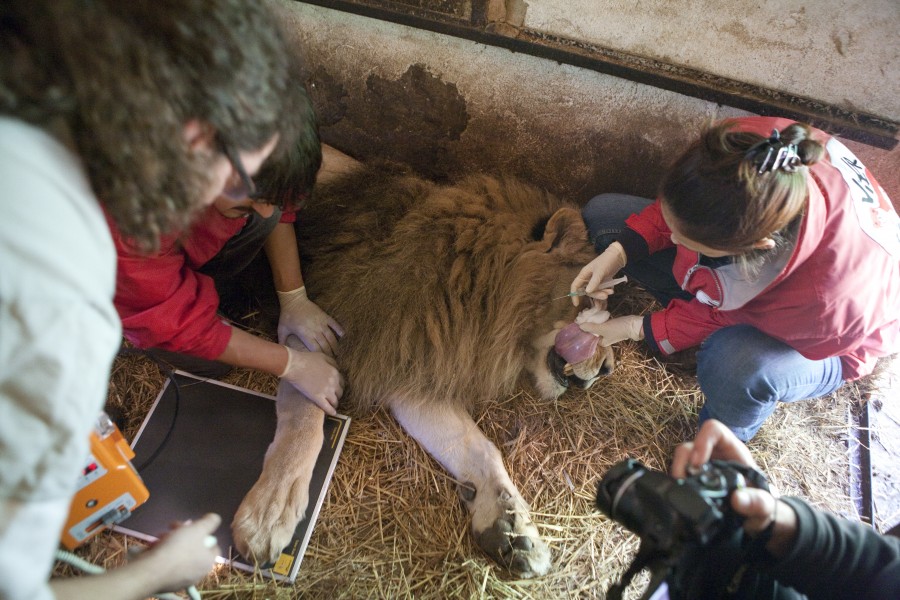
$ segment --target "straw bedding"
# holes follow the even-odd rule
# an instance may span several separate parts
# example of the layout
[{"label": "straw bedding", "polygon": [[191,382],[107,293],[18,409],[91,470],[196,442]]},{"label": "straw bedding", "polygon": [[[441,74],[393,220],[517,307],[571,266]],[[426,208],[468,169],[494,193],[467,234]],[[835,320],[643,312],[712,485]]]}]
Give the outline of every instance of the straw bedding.
[{"label": "straw bedding", "polygon": [[[291,588],[222,566],[198,586],[204,599],[247,598],[600,598],[629,563],[638,546],[638,539],[593,509],[596,483],[612,464],[630,455],[652,468],[666,469],[675,444],[691,438],[702,399],[694,378],[665,367],[635,344],[618,345],[616,371],[587,391],[570,391],[554,403],[541,402],[525,380],[518,391],[476,416],[477,422],[502,452],[511,477],[533,509],[532,516],[552,550],[554,563],[549,575],[535,580],[514,580],[479,551],[470,536],[465,509],[457,497],[455,483],[385,412],[354,419],[297,580]],[[782,493],[802,496],[824,509],[845,515],[852,510],[847,488],[848,463],[845,444],[848,407],[859,400],[859,391],[852,385],[829,397],[780,407],[750,445],[755,457]],[[110,404],[121,407],[127,416],[127,438],[133,436],[165,381],[155,364],[141,355],[127,354],[116,359],[109,394]],[[109,568],[125,560],[126,547],[139,542],[106,531],[78,551],[83,556]],[[276,378],[240,369],[226,377],[228,383],[274,395]],[[618,315],[648,309],[647,296],[626,286],[619,297]],[[637,598],[647,581],[646,574],[632,586],[625,598]]]}]

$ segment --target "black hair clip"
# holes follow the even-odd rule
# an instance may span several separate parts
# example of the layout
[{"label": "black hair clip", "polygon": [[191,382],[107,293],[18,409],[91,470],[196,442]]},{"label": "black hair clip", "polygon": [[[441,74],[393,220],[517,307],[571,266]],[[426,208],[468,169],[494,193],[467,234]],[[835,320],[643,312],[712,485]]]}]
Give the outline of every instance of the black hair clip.
[{"label": "black hair clip", "polygon": [[792,174],[802,164],[799,157],[796,144],[784,144],[780,138],[780,133],[774,128],[769,138],[752,146],[747,152],[745,157],[758,167],[758,174],[775,171],[779,169]]}]

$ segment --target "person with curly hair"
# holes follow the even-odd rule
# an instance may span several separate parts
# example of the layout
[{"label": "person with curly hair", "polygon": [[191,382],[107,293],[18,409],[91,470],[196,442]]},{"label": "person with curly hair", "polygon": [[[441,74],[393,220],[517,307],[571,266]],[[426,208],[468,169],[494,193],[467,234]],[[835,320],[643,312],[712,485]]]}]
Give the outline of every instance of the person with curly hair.
[{"label": "person with curly hair", "polygon": [[181,526],[124,567],[102,575],[48,581],[53,557],[88,450],[89,432],[104,404],[112,360],[121,342],[121,324],[114,308],[116,254],[106,217],[145,250],[153,251],[162,236],[187,226],[195,215],[244,175],[253,175],[276,145],[294,142],[280,130],[288,75],[286,46],[274,16],[264,4],[242,0],[93,0],[7,0],[0,5],[0,181],[5,212],[0,228],[0,597],[6,599],[93,598],[143,598],[160,590],[185,587],[207,572],[218,549],[208,535],[218,527],[220,518],[212,514]]}]

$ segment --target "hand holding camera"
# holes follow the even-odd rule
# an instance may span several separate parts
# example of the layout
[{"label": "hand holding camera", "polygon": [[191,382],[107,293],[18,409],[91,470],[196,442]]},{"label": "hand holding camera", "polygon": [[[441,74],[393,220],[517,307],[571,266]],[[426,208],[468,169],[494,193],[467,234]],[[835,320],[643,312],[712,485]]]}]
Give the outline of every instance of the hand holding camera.
[{"label": "hand holding camera", "polygon": [[[767,490],[752,488],[738,490],[731,496],[730,507],[743,518],[743,530],[753,538],[771,526],[773,532],[765,550],[778,559],[786,553],[796,532],[796,516],[792,509],[777,499],[779,494],[770,483]],[[696,468],[712,459],[732,461],[759,470],[748,449],[726,426],[714,419],[704,423],[694,440],[680,445],[676,448],[670,472],[675,477],[686,477],[690,468]]]},{"label": "hand holding camera", "polygon": [[[646,567],[651,570],[651,583],[643,598],[657,598],[657,590],[667,590],[669,599],[753,598],[761,587],[771,586],[771,580],[751,567],[753,563],[762,560],[772,529],[775,500],[769,492],[766,477],[756,469],[748,450],[721,423],[706,423],[694,442],[680,446],[672,471],[678,478],[650,470],[635,460],[627,459],[613,466],[598,485],[596,504],[599,509],[640,537],[641,545],[638,554],[618,584],[611,587],[607,596],[611,600],[619,599],[633,576]],[[742,526],[748,524],[747,536]]]}]

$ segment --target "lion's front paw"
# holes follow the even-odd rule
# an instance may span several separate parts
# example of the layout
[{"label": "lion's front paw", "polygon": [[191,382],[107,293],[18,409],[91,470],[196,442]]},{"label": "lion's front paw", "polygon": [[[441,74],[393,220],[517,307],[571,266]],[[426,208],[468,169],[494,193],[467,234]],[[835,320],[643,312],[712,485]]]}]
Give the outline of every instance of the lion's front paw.
[{"label": "lion's front paw", "polygon": [[530,519],[527,506],[508,494],[501,494],[495,507],[496,513],[492,523],[485,529],[478,531],[473,521],[473,531],[477,544],[492,558],[518,576],[528,578],[545,575],[549,571],[551,560],[549,548],[541,538],[535,525]]},{"label": "lion's front paw", "polygon": [[237,549],[243,556],[262,564],[277,560],[282,550],[289,544],[298,523],[304,518],[309,499],[309,478],[300,477],[292,483],[288,482],[269,483],[260,478],[244,499],[238,509],[232,522],[232,531]]}]

